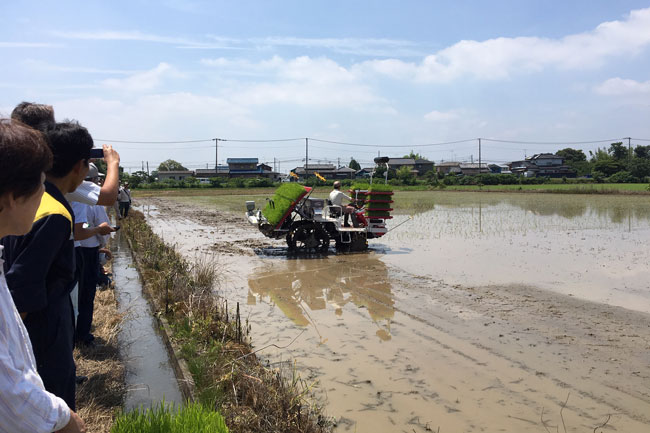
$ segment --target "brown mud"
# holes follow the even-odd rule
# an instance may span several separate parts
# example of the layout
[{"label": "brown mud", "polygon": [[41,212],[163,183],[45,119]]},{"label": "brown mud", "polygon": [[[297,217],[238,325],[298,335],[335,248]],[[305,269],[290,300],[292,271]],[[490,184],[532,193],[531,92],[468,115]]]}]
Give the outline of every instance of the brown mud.
[{"label": "brown mud", "polygon": [[[190,258],[205,255],[215,256],[223,271],[219,291],[230,301],[245,304],[242,315],[249,318],[253,343],[270,365],[293,364],[302,377],[317,384],[316,396],[338,423],[337,431],[539,432],[548,431],[589,432],[606,423],[600,431],[639,433],[650,431],[650,317],[647,258],[637,256],[650,241],[650,230],[645,226],[628,236],[601,230],[606,242],[618,244],[601,260],[634,263],[634,271],[608,262],[609,275],[618,275],[617,290],[625,293],[625,308],[611,298],[616,291],[602,289],[594,296],[579,283],[605,287],[609,283],[578,268],[598,264],[597,255],[605,250],[594,243],[575,247],[597,250],[573,268],[563,255],[540,267],[554,275],[546,279],[529,277],[537,272],[532,261],[565,235],[539,236],[529,231],[521,234],[524,243],[535,244],[538,255],[519,253],[525,260],[508,270],[506,263],[522,246],[512,238],[513,249],[502,260],[465,253],[456,255],[456,263],[449,260],[450,276],[439,274],[445,256],[427,248],[426,236],[416,231],[391,234],[361,254],[336,254],[333,250],[325,257],[288,257],[284,242],[267,239],[241,215],[196,207],[169,199],[140,199],[146,217],[156,232]],[[467,241],[486,250],[492,240],[489,234]],[[453,256],[453,242],[441,235],[439,239]],[[474,279],[471,266],[493,278]],[[571,230],[565,234],[580,244],[580,230]],[[570,279],[569,289],[559,282],[566,278]]]}]

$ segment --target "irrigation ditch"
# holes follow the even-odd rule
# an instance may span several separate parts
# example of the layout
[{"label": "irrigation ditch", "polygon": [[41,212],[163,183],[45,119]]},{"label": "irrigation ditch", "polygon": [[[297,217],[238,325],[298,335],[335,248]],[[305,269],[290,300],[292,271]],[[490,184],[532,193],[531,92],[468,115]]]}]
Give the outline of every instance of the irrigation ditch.
[{"label": "irrigation ditch", "polygon": [[182,394],[187,401],[193,401],[222,414],[231,432],[330,432],[333,427],[333,420],[326,417],[311,395],[312,384],[302,379],[295,369],[284,367],[280,370],[266,367],[259,360],[249,338],[249,326],[247,320],[242,321],[238,304],[229,306],[227,301],[214,292],[214,284],[219,272],[216,264],[209,261],[190,263],[155,234],[146,222],[142,213],[135,211],[123,223],[123,234],[127,239],[142,282],[143,291],[160,326]]}]

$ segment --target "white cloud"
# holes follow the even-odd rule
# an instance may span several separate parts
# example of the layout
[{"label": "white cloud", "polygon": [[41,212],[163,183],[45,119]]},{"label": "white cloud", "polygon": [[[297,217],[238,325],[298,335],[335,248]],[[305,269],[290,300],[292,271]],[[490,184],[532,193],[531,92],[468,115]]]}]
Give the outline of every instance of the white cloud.
[{"label": "white cloud", "polygon": [[155,89],[161,85],[166,78],[179,77],[183,75],[170,65],[163,62],[151,70],[135,73],[128,77],[123,79],[107,79],[102,81],[102,85],[110,89],[128,92],[142,92]]},{"label": "white cloud", "polygon": [[373,38],[309,38],[287,37],[268,37],[259,39],[251,39],[251,42],[261,45],[278,46],[285,46],[307,48],[321,48],[344,54],[351,54],[367,56],[377,56],[382,57],[395,56],[399,57],[408,56],[422,56],[423,52],[416,43],[410,41],[381,38],[377,39]]},{"label": "white cloud", "polygon": [[61,44],[57,44],[46,42],[12,42],[0,41],[0,48],[52,48],[61,47]]},{"label": "white cloud", "polygon": [[54,36],[66,39],[83,40],[131,41],[148,42],[176,45],[178,48],[191,49],[241,49],[224,44],[208,43],[187,38],[144,33],[139,31],[108,31],[76,32],[56,31],[52,33]]},{"label": "white cloud", "polygon": [[455,120],[459,118],[459,113],[453,110],[445,112],[434,110],[424,115],[424,119],[428,121],[437,122],[447,122]]},{"label": "white cloud", "polygon": [[113,139],[146,140],[203,139],[207,137],[196,135],[198,130],[202,134],[206,134],[206,125],[210,125],[216,132],[225,125],[250,128],[255,128],[257,124],[251,119],[249,110],[223,98],[199,95],[185,92],[178,93],[143,95],[128,102],[119,99],[87,98],[58,101],[55,106],[57,119],[70,118],[76,119],[89,128],[94,138]]},{"label": "white cloud", "polygon": [[304,56],[288,60],[275,56],[270,59],[254,63],[245,60],[205,59],[201,62],[220,70],[238,71],[246,75],[264,75],[269,77],[263,82],[252,84],[231,93],[231,99],[243,105],[264,105],[276,103],[288,103],[303,106],[330,106],[357,107],[369,104],[385,105],[385,101],[378,97],[369,86],[363,83],[356,74],[328,58],[312,58]]},{"label": "white cloud", "polygon": [[47,71],[66,72],[89,74],[123,75],[135,74],[137,71],[133,70],[113,69],[105,69],[84,67],[62,66],[34,59],[25,59],[24,64],[34,70],[42,71],[47,70]]},{"label": "white cloud", "polygon": [[361,70],[367,70],[392,77],[423,82],[446,82],[465,76],[490,80],[507,78],[515,73],[538,71],[550,67],[565,69],[595,68],[600,66],[610,57],[625,55],[635,55],[650,45],[650,8],[632,11],[625,21],[614,21],[602,23],[592,31],[568,36],[560,39],[553,39],[533,37],[499,38],[482,41],[464,40],[424,58],[421,63],[405,62],[394,59],[366,61],[357,67]]},{"label": "white cloud", "polygon": [[625,96],[629,95],[636,96],[642,94],[650,94],[650,81],[640,82],[633,80],[616,77],[607,80],[599,85],[595,89],[596,93],[609,96]]}]

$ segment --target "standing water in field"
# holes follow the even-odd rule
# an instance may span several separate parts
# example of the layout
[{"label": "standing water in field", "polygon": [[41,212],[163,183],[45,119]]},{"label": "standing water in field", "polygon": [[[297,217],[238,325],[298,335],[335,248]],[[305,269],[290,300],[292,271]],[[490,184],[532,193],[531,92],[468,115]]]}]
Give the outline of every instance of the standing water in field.
[{"label": "standing water in field", "polygon": [[210,207],[196,207],[190,199],[149,201],[158,207],[147,216],[155,231],[191,259],[198,254],[216,254],[222,274],[219,291],[232,303],[239,301],[252,326],[251,337],[259,355],[273,367],[295,368],[337,423],[337,431],[442,431],[485,432],[501,431],[540,432],[566,423],[566,432],[592,431],[604,423],[620,431],[646,431],[650,426],[650,384],[647,355],[650,339],[648,324],[650,268],[646,252],[650,237],[650,201],[644,197],[447,193],[416,192],[396,194],[396,217],[388,228],[413,215],[414,219],[372,243],[368,253],[289,256],[283,241],[269,241],[244,221],[243,213],[234,214]]},{"label": "standing water in field", "polygon": [[128,411],[141,406],[148,408],[156,405],[163,400],[168,403],[182,404],[183,399],[180,393],[173,369],[170,365],[167,352],[160,336],[156,331],[157,325],[152,317],[148,303],[143,297],[138,273],[133,264],[131,253],[125,238],[118,232],[115,238],[117,245],[114,255],[113,270],[116,292],[120,313],[127,313],[119,335],[119,340],[127,371],[126,379],[127,389],[125,408]]}]

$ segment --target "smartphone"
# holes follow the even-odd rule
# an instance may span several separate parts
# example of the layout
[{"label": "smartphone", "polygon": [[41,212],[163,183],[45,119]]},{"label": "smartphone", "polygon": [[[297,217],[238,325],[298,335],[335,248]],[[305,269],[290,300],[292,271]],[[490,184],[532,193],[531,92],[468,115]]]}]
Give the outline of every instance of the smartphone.
[{"label": "smartphone", "polygon": [[90,150],[90,159],[100,159],[104,158],[103,148],[93,148],[91,149]]},{"label": "smartphone", "polygon": [[112,228],[116,231],[117,231],[121,228],[120,227],[119,225],[115,226]]}]

